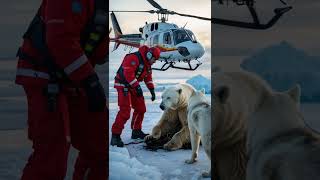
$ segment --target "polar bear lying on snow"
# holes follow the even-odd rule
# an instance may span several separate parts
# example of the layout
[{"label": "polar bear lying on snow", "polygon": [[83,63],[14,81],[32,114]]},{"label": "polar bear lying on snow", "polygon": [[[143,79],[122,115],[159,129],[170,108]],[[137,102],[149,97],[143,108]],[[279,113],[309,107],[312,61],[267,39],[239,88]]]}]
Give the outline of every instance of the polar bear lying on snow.
[{"label": "polar bear lying on snow", "polygon": [[162,101],[159,107],[164,111],[160,119],[157,124],[153,128],[151,134],[145,137],[146,142],[151,139],[159,139],[162,137],[164,137],[173,132],[174,133],[170,141],[164,144],[163,148],[167,150],[176,150],[181,148],[185,145],[190,143],[190,136],[187,119],[187,108],[190,97],[195,90],[191,85],[185,84],[178,84],[178,85],[166,88],[161,97]]}]

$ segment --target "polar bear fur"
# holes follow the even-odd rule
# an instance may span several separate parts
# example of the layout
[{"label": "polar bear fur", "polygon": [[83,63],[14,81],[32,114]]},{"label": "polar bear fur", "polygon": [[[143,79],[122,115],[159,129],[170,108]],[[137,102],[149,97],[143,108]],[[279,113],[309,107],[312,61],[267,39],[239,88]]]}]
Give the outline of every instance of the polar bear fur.
[{"label": "polar bear fur", "polygon": [[247,170],[247,180],[288,180],[307,180],[320,179],[320,139],[319,135],[306,124],[299,110],[300,91],[300,87],[298,85],[286,92],[276,92],[266,95],[260,106],[249,119],[248,126],[248,150],[250,157]]},{"label": "polar bear fur", "polygon": [[146,136],[146,140],[153,138],[158,139],[163,136],[165,136],[169,133],[173,131],[173,128],[177,127],[179,123],[181,128],[173,136],[170,141],[164,144],[163,148],[167,150],[175,150],[179,149],[184,145],[190,142],[190,135],[188,127],[187,118],[187,107],[189,99],[191,95],[195,90],[191,85],[183,84],[178,84],[178,85],[170,87],[164,90],[161,97],[162,101],[159,107],[164,110],[163,114],[157,124],[153,127],[151,135]]},{"label": "polar bear fur", "polygon": [[[191,158],[185,161],[186,163],[191,164],[195,162],[198,155],[198,152],[200,144],[200,138],[206,154],[210,162],[211,162],[211,106],[205,95],[204,88],[202,91],[198,91],[192,94],[192,95],[189,100],[188,107],[188,125],[190,132],[190,136],[192,149]],[[202,175],[204,177],[211,177],[211,169],[207,172],[203,172]]]},{"label": "polar bear fur", "polygon": [[213,85],[213,100],[212,104],[213,110],[212,127],[213,135],[212,139],[213,157],[212,159],[213,163],[213,179],[226,180],[244,180],[246,177],[246,173],[247,155],[246,150],[248,119],[251,114],[258,108],[264,96],[272,91],[269,85],[264,81],[252,73],[242,71],[240,72],[226,72],[220,71],[212,73]]}]

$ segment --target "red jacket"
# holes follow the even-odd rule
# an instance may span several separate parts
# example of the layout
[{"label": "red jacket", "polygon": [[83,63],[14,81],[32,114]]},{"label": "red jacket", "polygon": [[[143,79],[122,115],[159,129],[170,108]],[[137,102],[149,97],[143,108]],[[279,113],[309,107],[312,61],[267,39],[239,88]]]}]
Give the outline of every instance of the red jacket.
[{"label": "red jacket", "polygon": [[[108,51],[108,37],[106,37],[105,41],[99,45],[94,54],[89,60],[80,45],[80,35],[88,21],[94,14],[94,0],[43,0],[40,9],[40,15],[45,24],[46,31],[45,36],[50,55],[52,56],[54,61],[68,76],[71,80],[77,83],[94,73],[94,67],[96,63],[100,64],[102,59],[104,61]],[[47,84],[49,78],[48,71],[45,67],[36,67],[25,60],[19,58],[17,66],[16,83],[23,85],[42,85]],[[40,53],[34,48],[29,39],[24,39],[21,50],[30,56],[40,61],[42,60]]]},{"label": "red jacket", "polygon": [[[123,74],[127,83],[129,83],[130,87],[134,88],[138,86],[140,81],[144,81],[148,89],[154,89],[154,85],[152,79],[152,75],[151,66],[148,61],[146,57],[146,55],[148,51],[148,47],[147,46],[143,46],[139,48],[139,51],[142,56],[144,64],[144,67],[142,72],[139,78],[137,80],[136,75],[136,71],[140,64],[139,61],[138,57],[134,54],[132,54],[126,55],[121,65],[123,69]],[[120,77],[119,73],[118,72],[115,78],[115,82],[114,87],[117,88],[122,88],[126,85],[119,81]]]}]

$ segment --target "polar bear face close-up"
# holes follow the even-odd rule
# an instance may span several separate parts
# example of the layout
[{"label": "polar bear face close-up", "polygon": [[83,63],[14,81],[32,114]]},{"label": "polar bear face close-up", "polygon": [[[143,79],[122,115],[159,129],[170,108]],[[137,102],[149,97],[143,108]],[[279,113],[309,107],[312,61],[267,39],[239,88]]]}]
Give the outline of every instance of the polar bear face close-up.
[{"label": "polar bear face close-up", "polygon": [[182,91],[181,87],[178,87],[174,86],[166,89],[161,96],[162,102],[161,100],[160,108],[164,111],[168,109],[176,110],[180,99],[180,94],[181,96]]}]

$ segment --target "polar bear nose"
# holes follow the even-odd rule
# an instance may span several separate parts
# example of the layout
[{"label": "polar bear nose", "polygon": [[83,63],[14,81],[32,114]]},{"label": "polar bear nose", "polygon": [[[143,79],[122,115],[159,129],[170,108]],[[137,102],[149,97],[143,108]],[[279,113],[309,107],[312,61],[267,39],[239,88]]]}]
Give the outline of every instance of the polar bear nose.
[{"label": "polar bear nose", "polygon": [[165,109],[165,107],[161,102],[160,107],[160,109],[163,110]]}]

